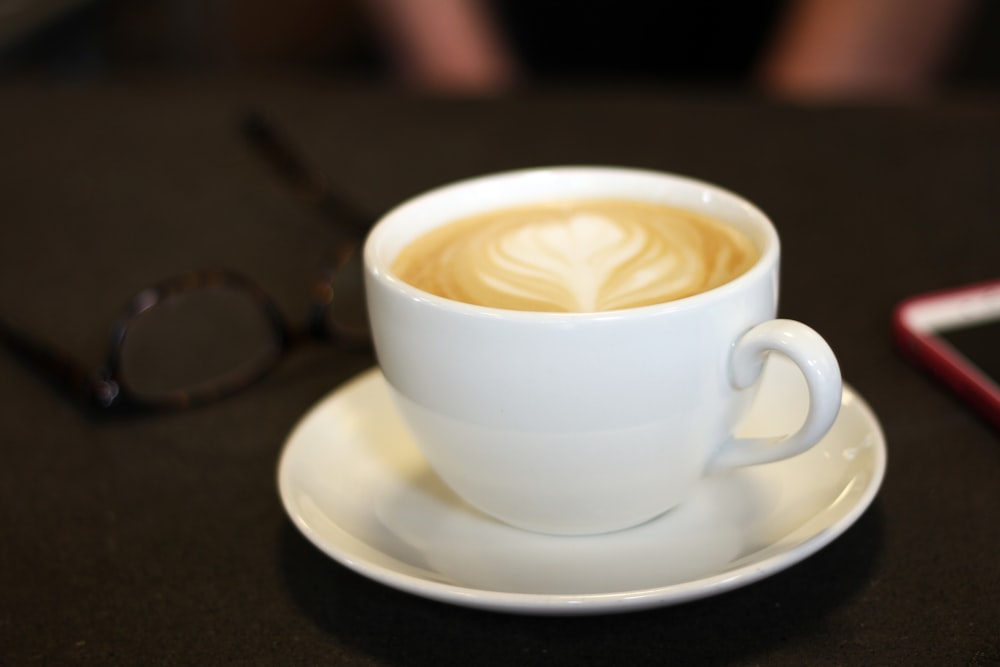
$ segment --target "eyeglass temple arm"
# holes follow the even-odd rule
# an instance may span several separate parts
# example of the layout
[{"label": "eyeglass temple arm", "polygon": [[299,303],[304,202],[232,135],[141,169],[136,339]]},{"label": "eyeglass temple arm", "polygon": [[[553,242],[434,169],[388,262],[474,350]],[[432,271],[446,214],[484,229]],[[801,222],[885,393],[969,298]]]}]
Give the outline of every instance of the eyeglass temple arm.
[{"label": "eyeglass temple arm", "polygon": [[354,239],[363,239],[368,233],[371,223],[370,219],[331,186],[325,176],[305,161],[294,147],[282,136],[268,119],[257,111],[248,111],[243,114],[240,124],[242,134],[263,159],[267,162],[282,181]]},{"label": "eyeglass temple arm", "polygon": [[44,374],[46,378],[60,389],[93,404],[102,386],[106,383],[69,355],[15,327],[9,320],[0,315],[0,341],[34,370]]}]

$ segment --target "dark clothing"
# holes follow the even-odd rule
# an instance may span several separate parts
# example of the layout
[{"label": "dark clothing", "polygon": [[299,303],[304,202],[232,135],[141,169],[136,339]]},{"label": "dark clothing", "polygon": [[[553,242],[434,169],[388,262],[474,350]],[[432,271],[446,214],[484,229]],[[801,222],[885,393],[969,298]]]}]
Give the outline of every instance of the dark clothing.
[{"label": "dark clothing", "polygon": [[772,33],[787,1],[703,0],[693,2],[606,0],[578,0],[570,4],[563,0],[494,0],[493,8],[513,48],[531,76],[541,79],[653,79],[670,82],[733,82],[746,78]]}]

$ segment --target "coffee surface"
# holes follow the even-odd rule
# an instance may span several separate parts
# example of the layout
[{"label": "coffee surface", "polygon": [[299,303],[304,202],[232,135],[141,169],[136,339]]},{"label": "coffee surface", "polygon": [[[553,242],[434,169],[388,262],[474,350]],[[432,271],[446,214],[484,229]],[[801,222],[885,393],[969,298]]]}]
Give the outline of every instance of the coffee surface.
[{"label": "coffee surface", "polygon": [[497,210],[448,223],[423,235],[405,247],[393,263],[392,271],[407,283],[438,296],[477,305],[516,310],[556,312],[598,312],[656,304],[704,292],[732,280],[753,266],[759,254],[748,238],[730,226],[694,212],[662,205],[628,200],[600,199],[558,201]]}]

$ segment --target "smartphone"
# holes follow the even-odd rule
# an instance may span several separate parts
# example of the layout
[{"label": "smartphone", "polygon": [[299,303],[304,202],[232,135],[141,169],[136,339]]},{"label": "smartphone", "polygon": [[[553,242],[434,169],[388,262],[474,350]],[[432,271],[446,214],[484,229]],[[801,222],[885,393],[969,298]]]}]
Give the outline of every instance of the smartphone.
[{"label": "smartphone", "polygon": [[931,373],[979,411],[996,427],[1000,429],[1000,279],[916,296],[899,304],[894,313],[893,324],[895,340],[904,356]]}]

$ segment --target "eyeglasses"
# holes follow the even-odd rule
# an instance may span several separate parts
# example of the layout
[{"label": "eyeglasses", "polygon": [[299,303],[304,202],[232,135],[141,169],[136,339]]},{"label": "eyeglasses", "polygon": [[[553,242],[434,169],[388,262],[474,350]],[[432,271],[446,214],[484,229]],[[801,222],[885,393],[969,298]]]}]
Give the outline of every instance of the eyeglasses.
[{"label": "eyeglasses", "polygon": [[107,361],[95,372],[0,315],[0,340],[26,362],[74,396],[102,412],[150,409],[177,409],[204,404],[235,393],[267,375],[293,348],[313,340],[335,341],[348,346],[368,346],[368,335],[358,250],[367,227],[366,218],[346,203],[314,169],[309,168],[260,114],[247,113],[240,124],[244,136],[288,186],[336,223],[327,261],[313,285],[306,325],[292,328],[274,302],[258,285],[240,274],[222,269],[199,271],[172,278],[140,291],[128,301],[123,314],[113,325]]}]

